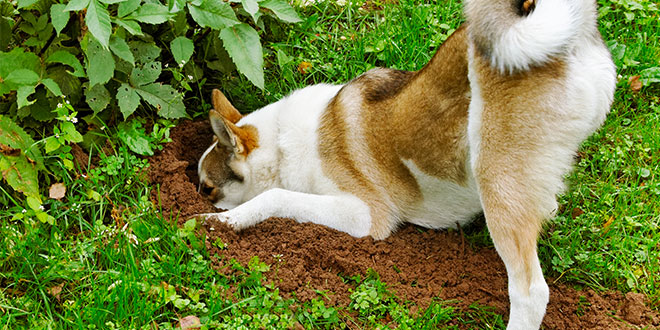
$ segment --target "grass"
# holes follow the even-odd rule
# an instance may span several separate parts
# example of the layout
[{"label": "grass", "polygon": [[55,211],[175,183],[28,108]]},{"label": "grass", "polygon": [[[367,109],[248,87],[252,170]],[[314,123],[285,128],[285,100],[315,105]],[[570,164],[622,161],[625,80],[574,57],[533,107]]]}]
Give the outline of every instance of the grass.
[{"label": "grass", "polygon": [[[0,218],[0,329],[32,328],[125,329],[172,329],[183,315],[197,315],[209,329],[290,328],[297,322],[308,328],[382,328],[396,323],[401,329],[452,328],[458,321],[476,328],[504,328],[502,317],[483,305],[459,311],[448,302],[436,301],[427,309],[412,313],[410,303],[399,300],[375,274],[350,281],[354,288],[349,307],[330,306],[323,296],[304,304],[281,296],[277,288],[259,281],[269,266],[255,259],[247,265],[234,264],[232,271],[222,272],[209,268],[211,260],[199,237],[194,236],[195,223],[176,228],[174,219],[162,220],[149,198],[151,187],[144,177],[145,161],[129,153],[121,141],[115,138],[111,149],[92,149],[92,154],[101,158],[100,165],[83,177],[78,172],[62,170],[68,198],[46,201],[46,209],[58,222],[51,226],[21,215],[23,206],[16,202]],[[659,83],[649,84],[638,91],[631,90],[628,79],[660,65],[658,9],[651,1],[600,0],[600,29],[612,51],[621,76],[612,110],[603,128],[582,145],[574,172],[568,176],[569,190],[561,197],[558,215],[548,222],[539,247],[544,273],[552,280],[601,289],[642,292],[648,296],[654,309],[660,308],[660,135]],[[267,88],[261,93],[240,76],[218,82],[241,111],[253,110],[300,87],[319,82],[344,82],[375,66],[412,70],[423,67],[435,50],[461,23],[460,2],[452,1],[416,3],[404,0],[394,4],[368,3],[379,10],[361,9],[362,3],[339,6],[327,2],[300,9],[305,21],[267,36]],[[485,229],[470,235],[473,244],[490,245]],[[10,195],[0,191],[3,201]],[[382,320],[388,314],[391,321]]]}]

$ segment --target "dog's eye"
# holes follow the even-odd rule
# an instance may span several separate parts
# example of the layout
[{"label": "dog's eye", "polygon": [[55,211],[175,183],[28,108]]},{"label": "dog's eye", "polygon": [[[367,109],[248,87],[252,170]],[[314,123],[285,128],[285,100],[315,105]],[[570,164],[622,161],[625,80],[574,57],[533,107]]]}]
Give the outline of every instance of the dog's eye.
[{"label": "dog's eye", "polygon": [[213,186],[208,185],[204,183],[201,187],[201,192],[205,195],[209,195],[213,192],[214,188]]}]

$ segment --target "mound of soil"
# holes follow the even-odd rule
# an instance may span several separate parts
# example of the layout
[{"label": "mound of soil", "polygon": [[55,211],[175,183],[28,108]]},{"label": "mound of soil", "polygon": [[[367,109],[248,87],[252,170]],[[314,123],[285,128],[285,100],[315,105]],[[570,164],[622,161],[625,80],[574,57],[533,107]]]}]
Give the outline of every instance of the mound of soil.
[{"label": "mound of soil", "polygon": [[159,189],[152,189],[152,200],[158,206],[165,217],[178,217],[180,222],[195,214],[221,211],[214,207],[210,201],[197,193],[198,181],[197,162],[206,149],[210,146],[214,134],[209,124],[205,122],[187,122],[174,128],[171,133],[172,142],[168,143],[164,148],[149,159],[149,178],[151,182],[159,185]]},{"label": "mound of soil", "polygon": [[[494,249],[469,246],[460,231],[437,231],[406,225],[386,240],[376,241],[370,238],[356,238],[316,224],[300,224],[292,220],[273,218],[237,234],[220,223],[207,223],[202,230],[206,231],[208,248],[211,255],[217,254],[222,257],[214,260],[214,266],[221,270],[227,268],[230,258],[245,264],[255,255],[273,267],[266,275],[268,281],[274,281],[284,295],[293,295],[303,301],[316,297],[316,290],[327,290],[333,303],[342,306],[348,305],[351,286],[343,281],[339,274],[346,277],[364,273],[370,268],[374,269],[400,298],[411,301],[423,309],[435,297],[445,300],[457,300],[456,307],[465,308],[474,302],[494,307],[499,314],[508,315],[507,279],[504,266]],[[660,326],[660,315],[645,305],[645,295],[632,293],[606,292],[600,293],[590,290],[576,290],[566,284],[554,284],[549,280],[551,293],[550,302],[544,321],[545,329],[623,329]],[[213,212],[215,208],[196,191],[196,162],[212,140],[212,131],[206,122],[184,122],[172,131],[172,142],[150,160],[152,182],[161,186],[159,192],[154,192],[153,198],[167,215],[180,215],[179,222],[184,222],[188,216],[199,213]],[[228,247],[221,250],[210,244],[219,237]]]}]

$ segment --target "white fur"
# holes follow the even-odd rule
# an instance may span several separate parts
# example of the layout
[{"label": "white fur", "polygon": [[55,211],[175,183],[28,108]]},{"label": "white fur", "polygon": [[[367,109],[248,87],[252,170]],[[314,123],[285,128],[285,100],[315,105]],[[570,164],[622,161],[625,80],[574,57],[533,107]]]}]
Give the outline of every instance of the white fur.
[{"label": "white fur", "polygon": [[276,188],[262,193],[249,201],[223,213],[210,214],[202,215],[209,219],[217,220],[228,224],[237,231],[257,224],[271,217],[291,218],[301,223],[311,222],[329,227],[349,234],[355,237],[363,237],[369,234],[371,223],[370,209],[363,201],[351,195],[325,195],[311,194]]},{"label": "white fur", "polygon": [[508,288],[510,303],[510,307],[509,322],[507,326],[507,330],[521,330],[538,329],[542,322],[549,299],[549,288],[543,276],[538,257],[536,257],[533,266],[531,286],[527,288],[523,279],[527,275],[515,268],[517,265],[505,264],[507,270],[508,280]]},{"label": "white fur", "polygon": [[281,106],[277,124],[279,131],[277,141],[281,157],[279,167],[279,175],[282,187],[286,189],[315,194],[340,194],[341,192],[334,182],[323,173],[320,156],[318,152],[318,128],[321,116],[328,103],[337,93],[341,89],[342,85],[334,85],[318,84],[294,92],[286,99],[286,103]]},{"label": "white fur", "polygon": [[411,160],[404,160],[403,162],[408,168],[415,178],[419,185],[423,198],[419,204],[410,206],[406,212],[406,221],[428,228],[444,228],[455,227],[457,224],[464,225],[473,220],[475,216],[482,212],[481,204],[476,189],[476,185],[473,178],[470,176],[466,185],[464,186],[448,181],[439,179],[424,172]]},{"label": "white fur", "polygon": [[503,29],[501,33],[492,40],[492,46],[490,57],[492,65],[502,72],[513,72],[521,70],[526,70],[533,66],[545,63],[551,58],[568,51],[570,46],[574,43],[583,25],[585,11],[583,7],[587,0],[538,0],[535,10],[528,15],[520,19],[507,29]]}]

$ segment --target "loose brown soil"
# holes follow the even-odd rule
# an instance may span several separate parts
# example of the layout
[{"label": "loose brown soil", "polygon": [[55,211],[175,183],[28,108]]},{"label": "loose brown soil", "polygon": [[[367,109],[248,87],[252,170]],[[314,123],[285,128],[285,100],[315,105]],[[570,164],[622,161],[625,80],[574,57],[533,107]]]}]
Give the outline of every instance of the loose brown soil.
[{"label": "loose brown soil", "polygon": [[[223,271],[232,257],[244,264],[254,255],[272,266],[266,277],[268,281],[274,281],[284,295],[293,295],[303,301],[316,297],[316,290],[327,290],[333,303],[342,306],[348,305],[351,285],[344,283],[340,275],[346,277],[364,273],[370,268],[374,269],[400,298],[411,301],[423,309],[435,297],[445,300],[457,300],[456,307],[464,308],[475,302],[494,307],[496,312],[507,316],[508,306],[506,270],[493,248],[472,247],[459,231],[437,231],[406,225],[386,240],[376,241],[370,238],[356,238],[319,225],[298,223],[288,219],[270,219],[238,234],[217,223],[207,223],[202,230],[207,234],[207,246],[211,255],[217,254],[222,257],[214,260],[214,266]],[[151,159],[150,177],[153,183],[160,185],[160,191],[154,190],[153,199],[160,205],[166,218],[178,215],[180,223],[196,213],[212,212],[216,209],[196,191],[196,162],[213,138],[211,130],[206,122],[184,122],[172,131],[173,141]],[[645,295],[632,293],[606,292],[599,293],[589,289],[577,291],[567,284],[555,284],[549,279],[551,297],[544,323],[546,329],[632,329],[640,327],[660,328],[660,315],[645,305]],[[209,244],[219,238],[228,246],[223,251]]]}]

